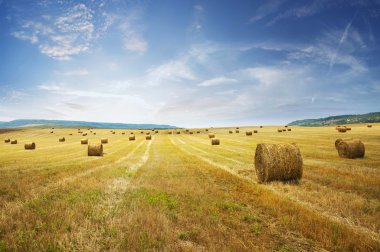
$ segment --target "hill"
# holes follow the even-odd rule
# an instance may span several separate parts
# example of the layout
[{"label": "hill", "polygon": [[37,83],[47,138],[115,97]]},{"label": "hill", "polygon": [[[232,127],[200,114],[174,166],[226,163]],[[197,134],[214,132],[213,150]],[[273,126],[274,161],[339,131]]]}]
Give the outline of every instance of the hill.
[{"label": "hill", "polygon": [[174,128],[178,127],[169,125],[145,124],[135,124],[115,123],[95,122],[77,121],[55,120],[31,119],[18,119],[20,120],[15,120],[7,122],[0,122],[0,128],[8,128],[31,127],[49,127],[53,126],[60,127],[80,127],[103,128],[109,128],[116,129],[120,128],[127,129],[155,129]]},{"label": "hill", "polygon": [[290,123],[287,125],[308,126],[327,126],[331,125],[348,124],[367,123],[371,123],[380,122],[380,112],[375,112],[371,113],[364,114],[350,115],[344,115],[325,117],[327,118],[311,119],[297,120]]}]

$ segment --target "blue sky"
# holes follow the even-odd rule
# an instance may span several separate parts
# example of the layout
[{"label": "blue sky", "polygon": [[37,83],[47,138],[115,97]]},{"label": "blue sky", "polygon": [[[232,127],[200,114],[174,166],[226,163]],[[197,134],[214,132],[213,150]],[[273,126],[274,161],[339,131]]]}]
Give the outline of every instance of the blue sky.
[{"label": "blue sky", "polygon": [[273,124],[283,124],[297,119],[322,117],[332,115],[380,111],[380,0],[323,0],[299,1],[283,0],[261,1],[250,0],[246,1],[134,1],[120,0],[104,1],[44,0],[28,1],[0,0],[0,121],[24,118],[79,120],[136,123],[162,123],[190,127]]}]

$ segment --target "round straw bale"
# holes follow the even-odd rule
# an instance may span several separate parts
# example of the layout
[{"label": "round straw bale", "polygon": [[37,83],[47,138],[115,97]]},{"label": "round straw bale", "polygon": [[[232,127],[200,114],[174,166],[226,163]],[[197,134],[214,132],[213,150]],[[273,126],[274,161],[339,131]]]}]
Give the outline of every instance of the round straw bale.
[{"label": "round straw bale", "polygon": [[83,133],[82,136],[87,136],[87,133]]},{"label": "round straw bale", "polygon": [[246,136],[252,136],[252,132],[251,131],[247,131],[246,134]]},{"label": "round straw bale", "polygon": [[81,144],[88,144],[88,139],[81,139]]},{"label": "round straw bale", "polygon": [[150,132],[147,132],[146,135],[150,135]]},{"label": "round straw bale", "polygon": [[349,131],[351,130],[351,127],[347,127],[346,130]]},{"label": "round straw bale", "polygon": [[210,129],[206,129],[204,130],[208,132],[209,130]]},{"label": "round straw bale", "polygon": [[371,128],[373,126],[371,125],[367,125],[368,128]]},{"label": "round straw bale", "polygon": [[279,129],[276,131],[281,132],[282,132],[282,129]]},{"label": "round straw bale", "polygon": [[112,134],[115,134],[115,132],[112,132]]},{"label": "round straw bale", "polygon": [[258,131],[256,130],[254,130],[253,133],[258,133]]},{"label": "round straw bale", "polygon": [[182,133],[178,131],[177,133],[176,131],[176,134],[180,134]]},{"label": "round straw bale", "polygon": [[95,132],[92,134],[96,135],[98,133]]},{"label": "round straw bale", "polygon": [[193,134],[193,132],[189,132],[189,134]]},{"label": "round straw bale", "polygon": [[208,135],[210,139],[213,138],[215,138],[215,135],[214,134],[210,134]]},{"label": "round straw bale", "polygon": [[291,131],[291,128],[288,128],[287,131]]},{"label": "round straw bale", "polygon": [[122,135],[125,135],[125,132],[122,132]]},{"label": "round straw bale", "polygon": [[11,144],[17,144],[17,140],[13,140],[12,139]]},{"label": "round straw bale", "polygon": [[202,133],[199,131],[197,131],[197,134]]},{"label": "round straw bale", "polygon": [[260,128],[263,128],[263,126],[260,126]]},{"label": "round straw bale", "polygon": [[52,130],[50,133],[54,133]]},{"label": "round straw bale", "polygon": [[36,144],[34,142],[32,143],[26,143],[24,146],[25,149],[28,150],[32,150],[36,148]]},{"label": "round straw bale", "polygon": [[142,131],[139,133],[144,134],[144,132]]},{"label": "round straw bale", "polygon": [[267,182],[275,180],[285,181],[288,180],[296,180],[301,179],[303,171],[302,167],[303,163],[302,157],[299,148],[294,144],[267,144],[263,143],[257,145],[255,156],[255,166],[257,177],[260,182]]},{"label": "round straw bale", "polygon": [[211,138],[211,145],[220,145],[220,140],[218,139],[213,138],[212,140]]},{"label": "round straw bale", "polygon": [[237,131],[239,128],[240,127],[236,127]]},{"label": "round straw bale", "polygon": [[107,144],[108,143],[108,139],[103,138],[102,140],[101,138],[101,143],[103,144]]},{"label": "round straw bale", "polygon": [[101,144],[89,144],[88,147],[88,156],[102,156],[103,154],[103,145]]},{"label": "round straw bale", "polygon": [[71,133],[68,135],[72,136],[74,134]]},{"label": "round straw bale", "polygon": [[146,138],[146,140],[151,140],[151,135],[147,135]]},{"label": "round straw bale", "polygon": [[157,130],[155,131],[156,135],[159,131]]},{"label": "round straw bale", "polygon": [[172,133],[173,132],[169,132],[167,133],[171,135]]},{"label": "round straw bale", "polygon": [[135,133],[133,132],[129,133],[132,135]]},{"label": "round straw bale", "polygon": [[129,136],[129,141],[134,141],[135,140],[135,136]]},{"label": "round straw bale", "polygon": [[335,146],[338,152],[340,158],[348,158],[352,159],[357,158],[363,158],[365,154],[365,147],[363,143],[359,140],[351,139],[337,139],[335,142]]},{"label": "round straw bale", "polygon": [[59,138],[59,142],[65,142],[65,137],[61,137],[63,138]]},{"label": "round straw bale", "polygon": [[339,128],[338,127],[338,132],[343,133],[345,133],[347,131],[346,128],[341,128],[343,127]]},{"label": "round straw bale", "polygon": [[284,132],[286,132],[288,130],[285,128],[281,130]]},{"label": "round straw bale", "polygon": [[285,128],[288,128],[288,125],[285,125]]},{"label": "round straw bale", "polygon": [[6,143],[10,143],[11,140],[9,139],[4,139],[5,144]]},{"label": "round straw bale", "polygon": [[229,134],[232,134],[233,132],[234,131],[229,131]]},{"label": "round straw bale", "polygon": [[186,132],[189,132],[189,129],[186,129]]},{"label": "round straw bale", "polygon": [[235,133],[239,133],[239,130],[235,130]]}]

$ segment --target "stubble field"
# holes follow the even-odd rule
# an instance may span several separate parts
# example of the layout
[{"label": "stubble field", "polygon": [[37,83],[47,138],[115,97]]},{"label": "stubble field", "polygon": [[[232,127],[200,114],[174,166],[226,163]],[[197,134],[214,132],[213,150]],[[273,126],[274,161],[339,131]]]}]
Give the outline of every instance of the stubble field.
[{"label": "stubble field", "polygon": [[[192,130],[195,134],[168,134],[164,129],[157,133],[145,130],[143,135],[137,130],[117,130],[112,134],[109,129],[94,129],[98,135],[89,134],[85,138],[76,129],[22,129],[23,130],[1,132],[2,138],[18,139],[18,144],[0,143],[0,251],[380,251],[380,123],[367,128],[366,125],[351,125],[352,130],[346,133],[338,133],[334,127],[292,127],[292,131],[277,133],[277,127],[240,127],[240,133],[235,133],[235,128],[201,129]],[[303,177],[299,183],[272,182],[267,184],[258,184],[253,160],[257,143],[296,143],[303,156]],[[335,139],[345,137],[361,139],[366,147],[365,159],[340,159],[334,146]],[[90,144],[108,138],[109,144],[104,144],[104,157],[87,157],[87,145],[80,145],[81,138],[89,139]],[[208,133],[215,133],[222,145],[211,146]],[[36,142],[36,150],[24,150],[24,143]],[[252,136],[245,136],[247,130],[259,130]],[[152,140],[145,140],[145,132],[151,132]],[[136,136],[136,141],[128,141],[131,132]],[[66,138],[65,142],[58,141],[61,136]]]}]

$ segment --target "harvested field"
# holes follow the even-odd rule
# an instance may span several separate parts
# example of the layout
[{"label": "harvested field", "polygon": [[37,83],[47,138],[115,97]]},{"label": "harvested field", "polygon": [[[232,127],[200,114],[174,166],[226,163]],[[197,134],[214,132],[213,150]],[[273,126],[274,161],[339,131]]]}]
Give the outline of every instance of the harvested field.
[{"label": "harvested field", "polygon": [[[109,129],[97,129],[97,135],[88,134],[88,143],[100,144],[102,138],[108,138],[108,144],[103,145],[103,156],[88,157],[88,145],[80,145],[82,135],[67,136],[75,130],[55,128],[55,135],[44,129],[26,129],[4,132],[3,139],[18,139],[18,145],[0,143],[0,241],[1,249],[15,251],[69,250],[90,251],[224,251],[228,248],[233,251],[338,251],[375,251],[380,249],[380,124],[374,124],[372,128],[362,125],[348,125],[352,130],[345,133],[344,137],[361,140],[365,145],[365,158],[351,159],[340,158],[335,147],[335,141],[343,136],[333,127],[292,127],[293,131],[288,134],[277,134],[278,127],[265,126],[253,137],[248,137],[244,134],[229,134],[229,129],[215,127],[212,131],[223,144],[211,147],[208,133],[192,134],[157,134],[148,142],[142,136],[131,142],[120,134],[110,134]],[[303,176],[297,183],[282,182],[258,183],[254,162],[256,146],[261,143],[278,144],[297,144],[303,159]],[[24,150],[24,144],[35,142],[37,147],[34,151]],[[254,127],[239,127],[244,132],[253,132]],[[66,142],[57,142],[57,135],[66,137]]]}]

